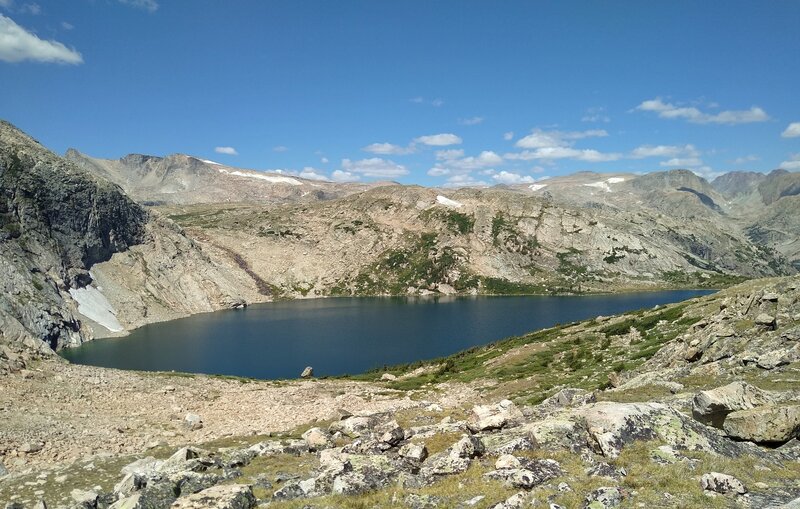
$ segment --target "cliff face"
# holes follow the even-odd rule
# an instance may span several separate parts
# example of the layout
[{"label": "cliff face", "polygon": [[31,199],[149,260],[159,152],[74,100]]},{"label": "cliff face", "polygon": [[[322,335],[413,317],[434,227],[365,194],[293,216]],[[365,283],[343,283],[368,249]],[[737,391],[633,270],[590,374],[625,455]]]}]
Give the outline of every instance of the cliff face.
[{"label": "cliff face", "polygon": [[[20,342],[35,348],[49,347],[55,349],[80,343],[99,333],[103,334],[132,326],[129,317],[147,314],[148,310],[128,311],[125,306],[149,301],[161,302],[165,312],[152,305],[151,321],[243,303],[242,294],[258,296],[251,281],[222,273],[180,229],[170,222],[151,215],[125,195],[117,185],[88,173],[79,167],[57,156],[7,122],[0,122],[0,340]],[[104,262],[117,270],[107,283],[114,283],[111,292],[103,293],[94,280],[96,268],[101,275]],[[137,270],[136,263],[120,266],[111,261],[114,256],[127,258],[133,250],[155,270]],[[175,285],[159,284],[165,279],[181,282]],[[138,299],[119,297],[127,294],[141,294]]]}]

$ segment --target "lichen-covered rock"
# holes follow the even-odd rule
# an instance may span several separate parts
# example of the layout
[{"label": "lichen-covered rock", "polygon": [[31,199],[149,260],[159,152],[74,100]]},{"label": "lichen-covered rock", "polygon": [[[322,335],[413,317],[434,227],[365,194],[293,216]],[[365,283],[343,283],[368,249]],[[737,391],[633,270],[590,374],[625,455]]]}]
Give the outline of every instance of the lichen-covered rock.
[{"label": "lichen-covered rock", "polygon": [[398,451],[398,455],[401,457],[422,463],[428,456],[428,450],[424,444],[409,443],[402,446]]},{"label": "lichen-covered rock", "polygon": [[485,453],[485,446],[479,437],[468,435],[464,435],[459,441],[452,445],[449,451],[450,456],[457,458],[473,458],[481,456]]},{"label": "lichen-covered rock", "polygon": [[545,460],[538,460],[521,462],[521,468],[499,468],[486,474],[485,477],[492,479],[500,479],[504,480],[513,487],[529,490],[550,480],[563,474],[560,464],[554,460],[547,459]]},{"label": "lichen-covered rock", "polygon": [[589,493],[585,499],[583,507],[587,509],[606,509],[619,506],[625,497],[625,494],[623,490],[617,487],[600,487]]},{"label": "lichen-covered rock", "polygon": [[749,409],[770,403],[774,400],[770,394],[755,387],[745,382],[735,382],[712,390],[702,391],[695,396],[692,403],[692,414],[694,419],[721,429],[728,414],[734,411]]},{"label": "lichen-covered rock", "polygon": [[700,484],[703,490],[724,494],[731,493],[741,495],[745,494],[748,491],[741,481],[730,475],[714,472],[713,472],[702,475]]},{"label": "lichen-covered rock", "polygon": [[250,509],[256,506],[256,499],[250,486],[233,484],[235,485],[220,485],[209,488],[195,494],[180,498],[172,504],[171,509]]},{"label": "lichen-covered rock", "polygon": [[747,410],[736,411],[729,414],[724,423],[724,430],[727,435],[736,439],[760,443],[784,443],[800,435],[800,405],[779,405],[775,406],[769,405]]}]

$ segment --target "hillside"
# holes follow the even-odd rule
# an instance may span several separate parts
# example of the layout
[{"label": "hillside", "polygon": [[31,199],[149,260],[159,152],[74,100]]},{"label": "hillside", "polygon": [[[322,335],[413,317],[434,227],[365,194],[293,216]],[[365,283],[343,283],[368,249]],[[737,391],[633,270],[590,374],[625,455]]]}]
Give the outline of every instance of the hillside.
[{"label": "hillside", "polygon": [[[108,335],[145,322],[173,318],[187,314],[241,305],[245,302],[265,298],[247,275],[216,264],[173,223],[147,211],[127,197],[118,186],[91,174],[57,156],[6,122],[0,122],[0,290],[0,342],[22,343],[42,352],[80,344],[98,334]],[[114,274],[104,272],[104,263],[120,264]]]},{"label": "hillside", "polygon": [[0,500],[12,500],[25,508],[42,499],[65,507],[224,507],[249,509],[263,503],[276,508],[323,507],[467,507],[511,509],[547,501],[553,507],[794,507],[800,500],[800,277],[749,281],[712,295],[672,305],[565,325],[478,347],[446,358],[365,374],[354,380],[267,381],[222,379],[199,375],[147,374],[71,365],[53,360],[25,361],[4,349],[1,402],[10,418],[0,421],[1,459],[11,474],[0,473]]}]

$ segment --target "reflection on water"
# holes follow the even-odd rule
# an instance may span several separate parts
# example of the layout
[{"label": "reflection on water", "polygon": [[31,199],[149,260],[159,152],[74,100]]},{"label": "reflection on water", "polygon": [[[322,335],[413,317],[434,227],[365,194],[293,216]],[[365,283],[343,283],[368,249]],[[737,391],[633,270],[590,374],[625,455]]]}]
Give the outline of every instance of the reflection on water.
[{"label": "reflection on water", "polygon": [[187,318],[144,326],[125,338],[97,340],[63,353],[72,362],[125,369],[179,371],[233,375],[272,379],[297,377],[305,366],[311,365],[318,376],[362,372],[372,368],[447,355],[469,347],[563,323],[683,300],[711,292],[705,291],[669,291],[661,292],[592,296],[562,297],[551,296],[398,298],[349,298],[298,300],[254,305],[244,309],[196,315]]}]

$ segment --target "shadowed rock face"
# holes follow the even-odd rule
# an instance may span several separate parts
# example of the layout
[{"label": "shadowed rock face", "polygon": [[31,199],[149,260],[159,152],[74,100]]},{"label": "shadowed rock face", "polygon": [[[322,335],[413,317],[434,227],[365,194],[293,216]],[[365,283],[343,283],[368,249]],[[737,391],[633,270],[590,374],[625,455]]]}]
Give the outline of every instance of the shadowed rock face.
[{"label": "shadowed rock face", "polygon": [[71,309],[64,301],[63,293],[70,289],[83,287],[92,280],[87,271],[93,264],[110,259],[112,255],[144,241],[148,214],[130,199],[115,185],[86,174],[49,151],[7,122],[0,122],[0,282],[0,323],[2,327],[0,338],[25,341],[37,346],[33,339],[40,339],[54,348],[70,343],[80,342],[85,335]]}]

